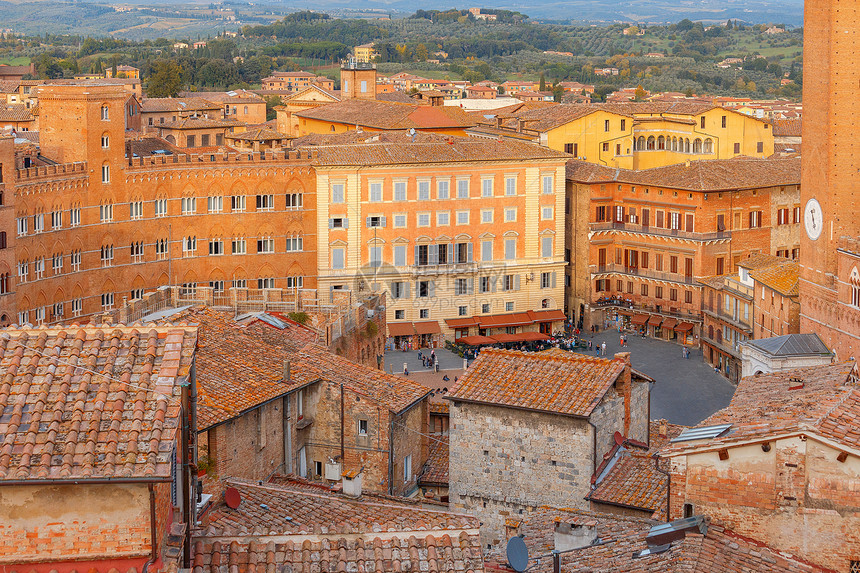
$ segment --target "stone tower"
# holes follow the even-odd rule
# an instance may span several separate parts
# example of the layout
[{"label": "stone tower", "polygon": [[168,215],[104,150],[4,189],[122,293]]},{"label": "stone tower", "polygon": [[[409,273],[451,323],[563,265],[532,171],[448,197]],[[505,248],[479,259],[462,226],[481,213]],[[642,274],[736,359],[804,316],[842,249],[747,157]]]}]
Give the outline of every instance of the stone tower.
[{"label": "stone tower", "polygon": [[801,237],[800,266],[801,332],[816,332],[842,361],[860,353],[860,208],[860,146],[856,131],[858,104],[860,100],[860,24],[856,0],[807,0],[805,5],[804,56],[804,103],[801,204],[803,223]]},{"label": "stone tower", "polygon": [[359,62],[351,58],[350,60],[344,61],[341,67],[341,100],[352,98],[363,99],[376,99],[376,77],[377,75],[376,64]]}]

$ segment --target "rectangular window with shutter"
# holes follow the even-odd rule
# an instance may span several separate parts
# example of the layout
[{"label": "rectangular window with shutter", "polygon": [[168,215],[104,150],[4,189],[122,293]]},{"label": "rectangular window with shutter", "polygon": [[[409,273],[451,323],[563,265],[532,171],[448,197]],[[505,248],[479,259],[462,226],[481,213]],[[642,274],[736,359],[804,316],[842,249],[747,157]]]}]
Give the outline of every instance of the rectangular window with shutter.
[{"label": "rectangular window with shutter", "polygon": [[685,217],[685,230],[690,233],[694,232],[694,218],[693,214],[686,214]]},{"label": "rectangular window with shutter", "polygon": [[516,259],[516,238],[509,238],[505,239],[504,248],[504,254],[506,260],[512,260]]},{"label": "rectangular window with shutter", "polygon": [[553,256],[553,237],[543,237],[541,240],[541,256],[547,258]]},{"label": "rectangular window with shutter", "polygon": [[493,240],[484,240],[481,244],[481,257],[482,261],[493,261]]},{"label": "rectangular window with shutter", "polygon": [[418,200],[423,201],[430,200],[430,181],[418,181]]},{"label": "rectangular window with shutter", "polygon": [[332,251],[332,269],[341,270],[345,268],[345,253],[343,248],[333,248]]},{"label": "rectangular window with shutter", "polygon": [[660,228],[664,228],[664,211],[660,210],[656,211],[656,227]]},{"label": "rectangular window with shutter", "polygon": [[406,245],[394,245],[394,266],[406,266]]}]

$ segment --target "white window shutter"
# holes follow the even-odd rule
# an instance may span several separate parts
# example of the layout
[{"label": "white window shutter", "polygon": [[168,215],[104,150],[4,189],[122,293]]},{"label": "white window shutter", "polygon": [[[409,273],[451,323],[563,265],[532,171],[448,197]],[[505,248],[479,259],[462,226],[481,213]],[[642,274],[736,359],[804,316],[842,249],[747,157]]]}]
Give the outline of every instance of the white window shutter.
[{"label": "white window shutter", "polygon": [[404,294],[403,298],[409,299],[410,297],[410,287],[411,283],[407,282],[404,282]]},{"label": "white window shutter", "polygon": [[386,227],[387,219],[387,217],[383,216],[380,219],[380,226],[382,227]]},{"label": "white window shutter", "polygon": [[514,275],[514,290],[519,292],[520,288],[520,275],[518,275],[520,274]]},{"label": "white window shutter", "polygon": [[467,284],[467,294],[471,294],[470,295],[474,293],[474,278],[469,278]]},{"label": "white window shutter", "polygon": [[467,245],[467,261],[469,262],[473,262],[473,245],[470,241]]},{"label": "white window shutter", "polygon": [[552,288],[556,288],[556,277],[557,273],[554,271],[553,270],[551,277],[551,286]]},{"label": "white window shutter", "polygon": [[349,227],[349,218],[344,218],[343,221],[343,228],[346,229]]}]

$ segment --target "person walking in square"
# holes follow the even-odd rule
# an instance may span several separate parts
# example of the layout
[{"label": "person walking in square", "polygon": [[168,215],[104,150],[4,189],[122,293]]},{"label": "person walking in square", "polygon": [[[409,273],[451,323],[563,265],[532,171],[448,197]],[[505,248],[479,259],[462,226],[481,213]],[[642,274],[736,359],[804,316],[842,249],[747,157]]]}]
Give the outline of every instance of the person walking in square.
[{"label": "person walking in square", "polygon": [[606,342],[604,341],[601,346],[601,355],[604,356],[606,355]]}]

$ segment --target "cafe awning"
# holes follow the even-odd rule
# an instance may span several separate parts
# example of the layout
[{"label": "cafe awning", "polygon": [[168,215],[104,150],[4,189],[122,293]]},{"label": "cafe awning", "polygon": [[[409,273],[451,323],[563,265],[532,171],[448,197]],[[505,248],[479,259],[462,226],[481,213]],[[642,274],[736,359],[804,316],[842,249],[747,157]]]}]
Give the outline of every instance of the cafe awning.
[{"label": "cafe awning", "polygon": [[692,330],[694,325],[692,323],[686,322],[681,322],[681,323],[675,326],[674,329],[677,332],[685,332],[690,331]]},{"label": "cafe awning", "polygon": [[632,316],[633,316],[634,313],[632,311],[623,309],[618,309],[617,312],[619,315]]},{"label": "cafe awning", "polygon": [[500,343],[505,343],[518,342],[522,341],[520,335],[503,333],[489,337]]},{"label": "cafe awning", "polygon": [[515,313],[498,315],[490,315],[478,317],[481,328],[493,328],[510,327],[530,325],[534,322],[528,312]]},{"label": "cafe awning", "polygon": [[414,327],[412,322],[405,322],[401,323],[389,323],[387,324],[389,336],[412,336],[414,333]]},{"label": "cafe awning", "polygon": [[416,334],[422,335],[429,334],[441,334],[441,329],[438,321],[426,321],[424,322],[418,322],[414,324]]},{"label": "cafe awning", "polygon": [[659,326],[663,320],[663,317],[659,315],[651,315],[649,319],[648,320],[648,325],[653,326]]},{"label": "cafe awning", "polygon": [[479,321],[477,317],[465,317],[463,318],[459,318],[445,319],[447,326],[452,329],[465,329],[479,325]]},{"label": "cafe awning", "polygon": [[494,339],[489,337],[477,335],[469,336],[458,338],[454,341],[457,343],[463,344],[471,346],[478,346],[495,344],[498,342]]},{"label": "cafe awning", "polygon": [[648,315],[646,314],[634,314],[631,320],[632,323],[636,325],[644,325],[648,320]]},{"label": "cafe awning", "polygon": [[528,311],[534,322],[548,322],[563,321],[567,318],[563,311],[558,309],[546,310]]},{"label": "cafe awning", "polygon": [[544,333],[536,332],[525,332],[517,335],[523,341],[542,341],[549,340],[552,338]]},{"label": "cafe awning", "polygon": [[667,329],[674,329],[678,322],[677,319],[673,318],[670,317],[665,319],[662,324],[662,328]]}]

